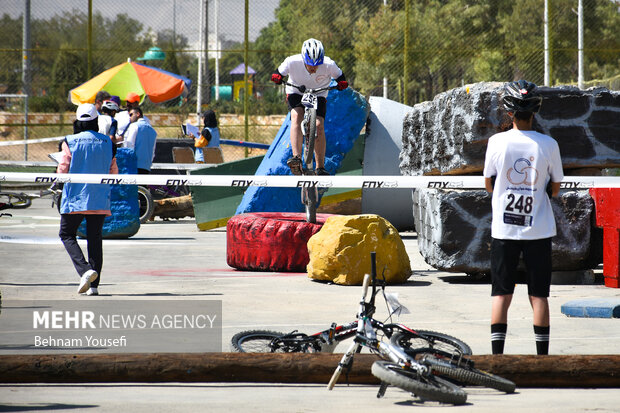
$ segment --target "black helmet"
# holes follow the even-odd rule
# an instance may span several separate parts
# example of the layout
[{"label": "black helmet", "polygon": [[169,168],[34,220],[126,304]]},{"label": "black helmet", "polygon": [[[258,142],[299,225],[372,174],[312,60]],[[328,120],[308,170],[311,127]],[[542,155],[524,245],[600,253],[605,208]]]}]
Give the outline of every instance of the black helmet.
[{"label": "black helmet", "polygon": [[537,87],[534,83],[523,80],[516,81],[507,83],[504,87],[504,91],[503,102],[506,109],[511,112],[538,112],[542,102],[542,97],[537,92]]}]

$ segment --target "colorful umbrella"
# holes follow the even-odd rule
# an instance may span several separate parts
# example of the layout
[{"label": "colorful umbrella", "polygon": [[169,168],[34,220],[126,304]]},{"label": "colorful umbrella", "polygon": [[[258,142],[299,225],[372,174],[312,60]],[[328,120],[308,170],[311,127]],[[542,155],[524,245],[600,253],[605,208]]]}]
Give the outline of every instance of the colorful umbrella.
[{"label": "colorful umbrella", "polygon": [[142,103],[147,96],[153,103],[161,103],[188,93],[191,80],[185,77],[157,68],[129,61],[119,65],[105,71],[69,92],[69,100],[76,105],[83,103],[94,103],[96,93],[103,90],[124,100],[127,94],[131,92],[137,93],[141,98]]}]

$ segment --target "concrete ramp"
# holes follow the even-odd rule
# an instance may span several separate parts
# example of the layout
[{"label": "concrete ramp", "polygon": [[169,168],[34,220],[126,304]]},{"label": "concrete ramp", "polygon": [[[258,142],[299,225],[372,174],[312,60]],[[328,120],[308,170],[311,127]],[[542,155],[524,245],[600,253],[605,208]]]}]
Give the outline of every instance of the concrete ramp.
[{"label": "concrete ramp", "polygon": [[[403,120],[412,107],[385,98],[372,96],[369,100],[371,110],[366,130],[366,138],[363,167],[363,175],[401,175],[399,165],[399,157],[402,147]],[[412,210],[412,189],[374,189],[364,188],[362,192],[362,214],[376,214],[386,219],[400,231],[414,229],[414,222]]]}]

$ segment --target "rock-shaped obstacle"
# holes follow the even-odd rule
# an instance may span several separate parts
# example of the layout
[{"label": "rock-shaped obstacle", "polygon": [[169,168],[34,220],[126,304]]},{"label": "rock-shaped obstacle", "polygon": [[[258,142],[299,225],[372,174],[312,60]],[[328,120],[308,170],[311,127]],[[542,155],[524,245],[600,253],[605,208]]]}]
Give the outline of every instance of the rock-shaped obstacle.
[{"label": "rock-shaped obstacle", "polygon": [[376,252],[377,274],[379,278],[385,277],[386,282],[390,284],[397,284],[405,282],[411,275],[410,261],[402,241],[397,230],[386,220],[378,215],[370,214],[347,216],[333,216],[328,219],[319,232],[312,236],[308,242],[308,250],[310,259],[307,269],[309,277],[316,280],[329,281],[344,285],[361,285],[365,274],[371,274],[370,252]]}]

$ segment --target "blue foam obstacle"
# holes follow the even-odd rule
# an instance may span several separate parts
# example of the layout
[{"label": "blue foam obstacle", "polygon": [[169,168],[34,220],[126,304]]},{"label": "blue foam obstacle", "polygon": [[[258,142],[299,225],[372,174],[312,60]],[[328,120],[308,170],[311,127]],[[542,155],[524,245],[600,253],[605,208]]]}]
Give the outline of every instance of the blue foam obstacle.
[{"label": "blue foam obstacle", "polygon": [[[140,227],[139,212],[138,193],[136,185],[111,185],[111,209],[112,215],[105,218],[103,229],[103,239],[111,239],[128,238],[136,234]],[[119,171],[119,174],[137,174],[137,162],[135,153],[133,149],[125,148],[118,148],[116,154],[116,159]],[[81,224],[78,230],[78,235],[85,238],[86,230],[86,223],[84,219]]]},{"label": "blue foam obstacle", "polygon": [[580,299],[570,301],[562,305],[561,312],[566,315],[572,317],[595,318],[620,318],[620,298],[598,298],[594,299]]},{"label": "blue foam obstacle", "polygon": [[[342,91],[330,90],[327,100],[327,113],[325,121],[326,145],[325,169],[333,176],[339,168],[345,155],[350,151],[364,126],[370,110],[369,104],[360,93],[349,88]],[[300,190],[296,188],[248,187],[237,209],[235,214],[254,212],[302,212],[304,208],[301,202]],[[290,113],[289,113],[271,145],[263,160],[256,171],[255,175],[292,175],[286,162],[292,155],[290,140]]]}]

